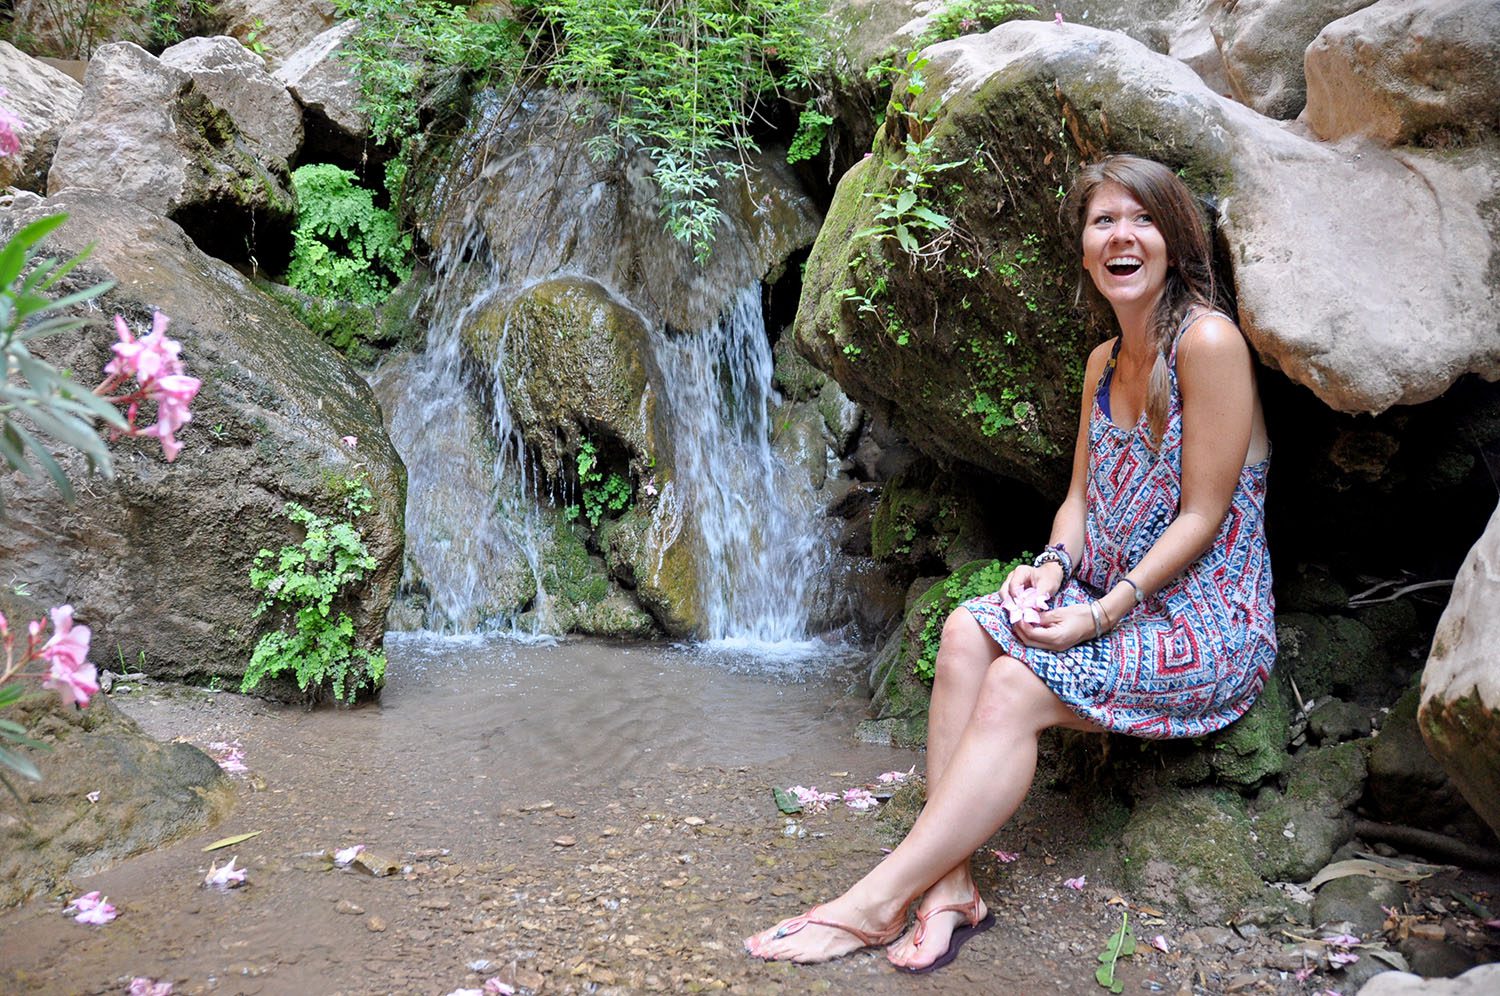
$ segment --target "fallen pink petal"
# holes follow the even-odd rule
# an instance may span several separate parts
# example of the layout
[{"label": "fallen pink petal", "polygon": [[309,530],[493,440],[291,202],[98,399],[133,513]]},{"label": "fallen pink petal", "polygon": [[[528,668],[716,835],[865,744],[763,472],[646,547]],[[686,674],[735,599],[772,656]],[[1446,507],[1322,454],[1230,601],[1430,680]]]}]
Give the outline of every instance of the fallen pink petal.
[{"label": "fallen pink petal", "polygon": [[97,890],[76,898],[69,903],[64,912],[73,911],[75,922],[93,925],[104,925],[115,919],[117,914],[114,906],[108,903],[108,897],[102,896]]},{"label": "fallen pink petal", "polygon": [[239,774],[248,772],[248,768],[244,763],[244,751],[239,740],[229,742],[211,742],[207,745],[208,751],[224,772],[232,774]]},{"label": "fallen pink petal", "polygon": [[1331,966],[1335,968],[1342,968],[1359,961],[1360,956],[1351,952],[1343,951],[1333,951],[1328,953],[1328,959]]},{"label": "fallen pink petal", "polygon": [[1313,975],[1316,970],[1314,966],[1307,966],[1296,971],[1294,975],[1297,981],[1304,982]]},{"label": "fallen pink petal", "polygon": [[1336,947],[1341,947],[1345,948],[1357,946],[1361,943],[1360,938],[1353,935],[1345,934],[1338,934],[1323,939],[1325,944]]},{"label": "fallen pink petal", "polygon": [[173,983],[168,981],[159,981],[144,977],[135,977],[131,981],[127,996],[173,996]]},{"label": "fallen pink petal", "polygon": [[357,437],[350,435],[341,437],[341,443],[345,446],[351,449],[355,449],[358,445],[358,441]]},{"label": "fallen pink petal", "polygon": [[203,881],[203,885],[225,889],[236,888],[246,884],[247,869],[235,867],[236,858],[232,857],[225,865],[220,867],[215,863],[211,863],[210,869]]},{"label": "fallen pink petal", "polygon": [[914,765],[911,769],[905,772],[894,770],[882,773],[877,776],[878,781],[882,783],[893,784],[899,784],[904,782],[909,778],[913,776],[915,772]]},{"label": "fallen pink petal", "polygon": [[352,863],[355,859],[364,849],[364,845],[356,845],[336,851],[334,857],[334,864],[339,867],[344,867]]},{"label": "fallen pink petal", "polygon": [[848,807],[859,811],[864,811],[878,806],[878,801],[871,792],[862,788],[851,788],[843,793],[843,801]]},{"label": "fallen pink petal", "polygon": [[1170,950],[1169,945],[1164,935],[1158,934],[1151,938],[1150,945],[1164,953],[1169,953]]},{"label": "fallen pink petal", "polygon": [[86,794],[85,798],[91,803],[98,803],[101,794],[100,790],[94,790]]},{"label": "fallen pink petal", "polygon": [[511,985],[501,981],[499,977],[493,977],[485,981],[482,992],[488,996],[514,996],[516,989]]},{"label": "fallen pink petal", "polygon": [[1084,889],[1086,885],[1086,875],[1082,875],[1075,878],[1065,880],[1063,884],[1067,887],[1076,891],[1080,891]]},{"label": "fallen pink petal", "polygon": [[1060,26],[1064,24],[1064,15],[1059,11],[1054,11],[1054,23]]},{"label": "fallen pink petal", "polygon": [[1485,926],[1496,929],[1500,929],[1500,918],[1483,921]]},{"label": "fallen pink petal", "polygon": [[1018,860],[1021,855],[1017,852],[1010,852],[1002,850],[994,850],[990,853],[1001,863],[1012,863]]}]

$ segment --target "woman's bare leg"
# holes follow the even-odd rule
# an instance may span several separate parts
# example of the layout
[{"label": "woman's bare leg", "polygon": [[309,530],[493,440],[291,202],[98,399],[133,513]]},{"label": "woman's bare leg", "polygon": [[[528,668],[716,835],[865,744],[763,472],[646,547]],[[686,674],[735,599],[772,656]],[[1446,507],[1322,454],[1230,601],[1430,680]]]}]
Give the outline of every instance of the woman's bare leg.
[{"label": "woman's bare leg", "polygon": [[[819,916],[875,933],[888,928],[900,918],[910,901],[958,868],[1018,807],[1030,785],[1035,768],[1038,738],[1043,730],[1054,725],[1079,725],[1079,720],[1024,664],[1003,656],[987,667],[973,711],[909,836],[891,854],[843,895],[820,908]],[[861,946],[857,938],[835,928],[812,924],[779,938],[775,927],[746,939],[749,952],[763,958],[814,962],[840,956]]]}]

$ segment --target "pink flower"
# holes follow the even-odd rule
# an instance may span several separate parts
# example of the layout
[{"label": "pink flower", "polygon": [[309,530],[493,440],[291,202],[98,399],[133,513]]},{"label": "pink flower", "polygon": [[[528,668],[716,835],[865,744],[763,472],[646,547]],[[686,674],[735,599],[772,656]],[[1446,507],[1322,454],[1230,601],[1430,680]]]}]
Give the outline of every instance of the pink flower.
[{"label": "pink flower", "polygon": [[249,770],[243,762],[244,752],[238,740],[233,742],[212,742],[208,744],[209,751],[224,772],[232,774],[245,773]]},{"label": "pink flower", "polygon": [[1328,953],[1328,960],[1332,968],[1342,968],[1359,961],[1359,956],[1352,952],[1335,950]]},{"label": "pink flower", "polygon": [[341,437],[341,443],[350,449],[354,449],[357,447],[358,441],[357,437],[352,435],[348,435]]},{"label": "pink flower", "polygon": [[355,845],[336,851],[334,858],[334,864],[339,867],[344,867],[352,863],[359,853],[364,850],[364,845]]},{"label": "pink flower", "polygon": [[235,888],[246,884],[247,869],[235,867],[236,857],[231,857],[228,863],[221,868],[212,862],[210,869],[203,882],[203,886],[212,886],[224,889]]},{"label": "pink flower", "polygon": [[486,980],[483,986],[482,992],[488,996],[514,996],[516,991],[514,987],[504,982],[497,976]]},{"label": "pink flower", "polygon": [[1041,619],[1040,613],[1048,607],[1046,598],[1036,587],[1029,587],[1022,590],[1020,594],[1013,600],[1008,592],[1002,595],[1002,607],[1006,610],[1010,623],[1024,622],[1030,624],[1040,623]]},{"label": "pink flower", "polygon": [[[135,338],[122,316],[115,315],[115,325],[119,341],[112,346],[115,357],[105,368],[110,388],[129,377],[135,377],[139,383],[138,390],[113,401],[127,406],[128,435],[159,438],[167,462],[175,461],[182,448],[174,435],[192,420],[188,406],[201,388],[201,380],[186,375],[179,357],[182,344],[165,336],[170,319],[160,312],[155,312],[151,333],[139,339]],[[141,400],[154,400],[157,405],[157,423],[145,428],[137,428],[135,422]]]},{"label": "pink flower", "polygon": [[1361,943],[1360,938],[1356,936],[1347,934],[1338,934],[1323,939],[1324,943],[1331,946],[1347,948],[1356,946]]},{"label": "pink flower", "polygon": [[[20,151],[21,143],[16,132],[25,128],[24,124],[19,117],[5,107],[0,106],[0,157],[15,155]],[[0,88],[0,96],[6,96],[5,88]]]},{"label": "pink flower", "polygon": [[73,911],[76,922],[94,925],[103,925],[113,920],[116,916],[116,909],[97,890],[71,900],[64,912]]},{"label": "pink flower", "polygon": [[57,690],[64,703],[86,706],[91,696],[99,691],[96,668],[86,662],[91,636],[90,627],[73,625],[72,606],[68,604],[51,609],[54,634],[41,649],[39,656],[50,665],[49,674],[42,687]]},{"label": "pink flower", "polygon": [[1484,921],[1485,926],[1496,929],[1500,929],[1500,918],[1494,919]]},{"label": "pink flower", "polygon": [[1054,11],[1054,23],[1059,26],[1064,25],[1064,15],[1059,11]]},{"label": "pink flower", "polygon": [[814,787],[799,786],[792,786],[789,790],[797,799],[800,805],[809,812],[818,813],[826,811],[828,802],[838,801],[839,796],[835,793],[826,793],[820,792]]},{"label": "pink flower", "polygon": [[1298,982],[1304,982],[1313,975],[1316,969],[1315,966],[1306,966],[1293,974]]},{"label": "pink flower", "polygon": [[1169,945],[1163,934],[1157,934],[1149,941],[1150,945],[1164,953],[1169,953]]},{"label": "pink flower", "polygon": [[843,795],[843,801],[848,807],[860,812],[873,808],[878,805],[878,800],[865,788],[852,788],[845,791]]},{"label": "pink flower", "polygon": [[1002,850],[993,850],[992,853],[999,863],[1012,863],[1018,860],[1020,856],[1018,852],[1009,852]]},{"label": "pink flower", "polygon": [[903,783],[914,774],[915,769],[913,765],[911,769],[905,772],[894,770],[882,773],[877,776],[878,781],[882,783],[893,784],[898,784]]},{"label": "pink flower", "polygon": [[135,977],[131,981],[127,996],[173,996],[173,983],[169,981],[160,982],[146,977]]},{"label": "pink flower", "polygon": [[1082,875],[1075,878],[1065,880],[1063,884],[1068,888],[1078,891],[1082,891],[1086,885],[1086,875]]}]

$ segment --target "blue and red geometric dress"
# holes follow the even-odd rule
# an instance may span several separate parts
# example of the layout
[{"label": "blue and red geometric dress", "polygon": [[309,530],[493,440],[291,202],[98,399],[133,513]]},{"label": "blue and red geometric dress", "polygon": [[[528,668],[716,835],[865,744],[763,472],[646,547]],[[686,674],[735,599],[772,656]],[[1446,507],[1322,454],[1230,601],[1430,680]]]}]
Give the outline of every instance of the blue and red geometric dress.
[{"label": "blue and red geometric dress", "polygon": [[[1242,468],[1230,508],[1210,548],[1178,576],[1129,612],[1113,630],[1058,653],[1026,646],[1013,633],[998,592],[963,604],[1007,654],[1025,663],[1076,713],[1110,730],[1146,738],[1194,737],[1226,727],[1249,708],[1270,674],[1276,655],[1271,568],[1263,529],[1268,459]],[[1108,592],[1146,553],[1178,514],[1181,491],[1182,408],[1176,373],[1176,343],[1170,352],[1171,399],[1160,448],[1150,446],[1144,417],[1131,429],[1117,427],[1108,415],[1108,386],[1119,342],[1097,391],[1090,415],[1085,546],[1072,577],[1051,604],[1055,607],[1085,603]]]}]

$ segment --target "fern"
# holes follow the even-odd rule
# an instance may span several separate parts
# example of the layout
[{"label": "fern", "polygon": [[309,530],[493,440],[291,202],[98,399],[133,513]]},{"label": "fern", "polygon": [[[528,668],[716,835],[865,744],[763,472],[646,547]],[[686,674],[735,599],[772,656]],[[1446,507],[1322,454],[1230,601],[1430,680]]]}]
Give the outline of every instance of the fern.
[{"label": "fern", "polygon": [[371,191],[358,185],[355,174],[328,163],[301,166],[291,174],[299,205],[298,225],[294,233],[294,249],[286,280],[304,293],[363,304],[376,304],[384,300],[392,288],[410,273],[411,235],[402,233],[394,213],[375,206]]}]

